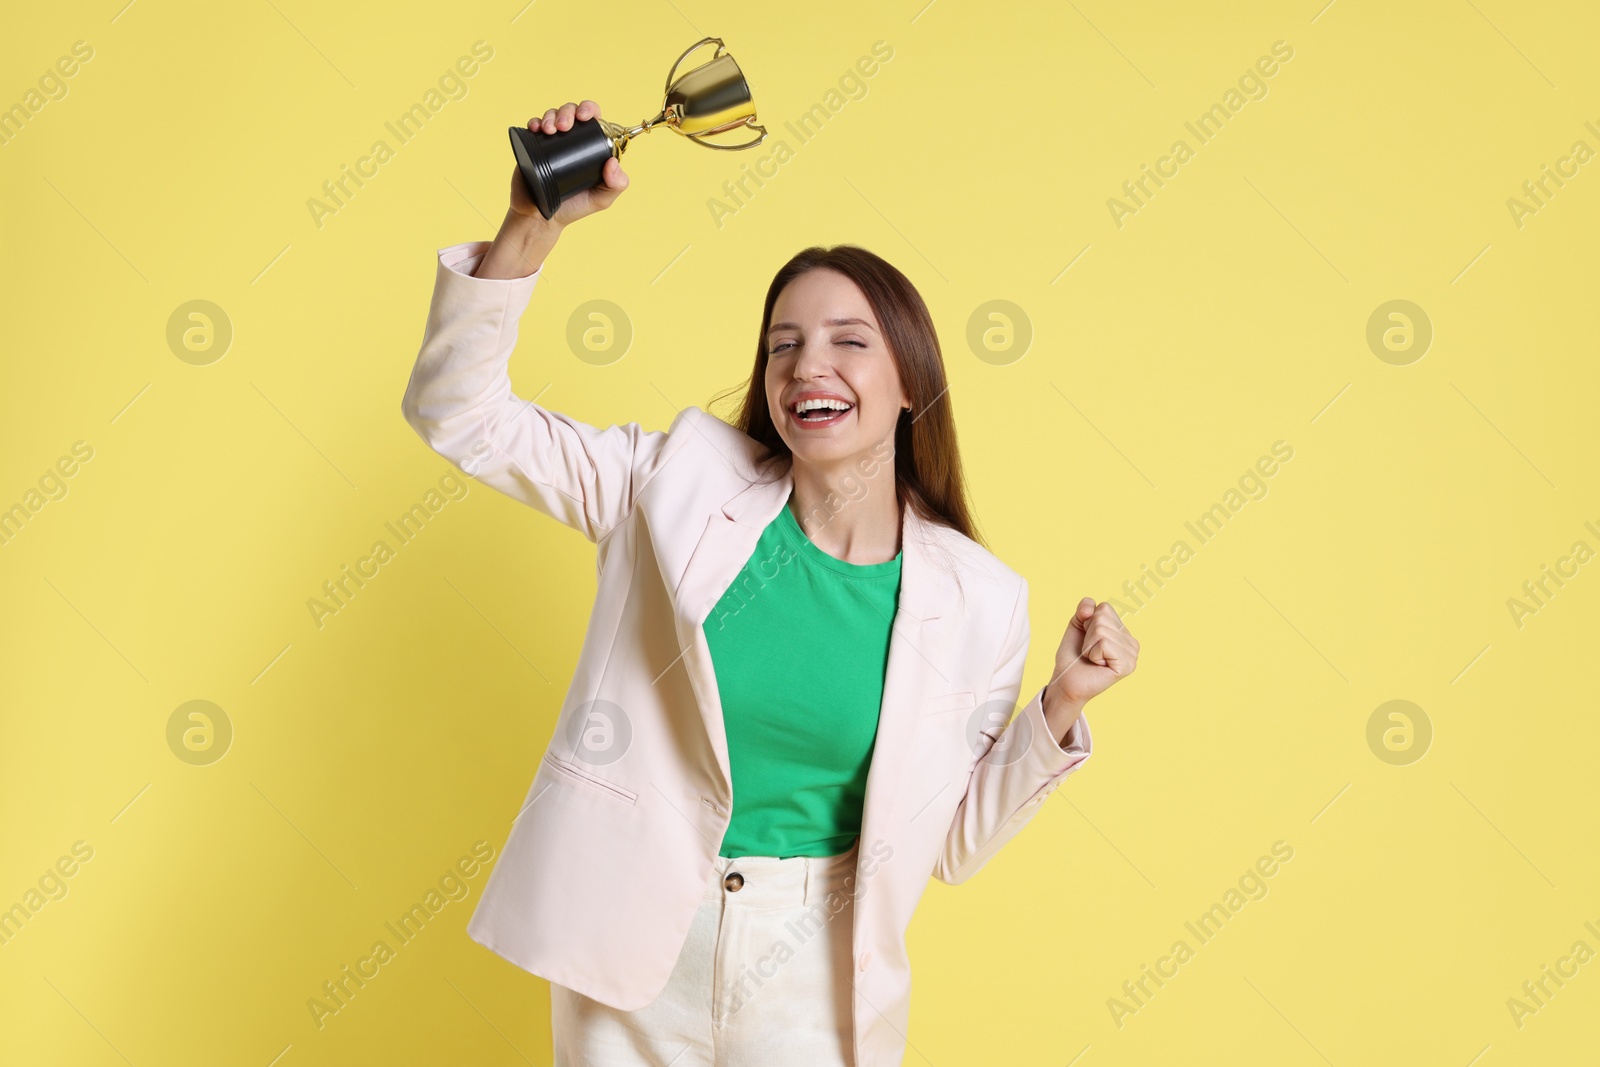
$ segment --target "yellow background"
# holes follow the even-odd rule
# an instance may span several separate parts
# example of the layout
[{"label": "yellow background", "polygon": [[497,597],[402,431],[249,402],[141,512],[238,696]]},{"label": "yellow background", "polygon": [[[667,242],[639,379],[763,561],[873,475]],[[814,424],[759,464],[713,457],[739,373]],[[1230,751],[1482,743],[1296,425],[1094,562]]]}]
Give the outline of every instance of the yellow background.
[{"label": "yellow background", "polygon": [[[0,551],[4,666],[0,906],[16,902],[80,839],[94,855],[0,952],[0,1062],[23,1064],[548,1063],[548,987],[468,940],[463,929],[485,874],[320,1030],[305,1004],[480,839],[499,849],[550,732],[593,595],[593,548],[569,530],[480,486],[449,506],[320,630],[305,604],[450,469],[401,420],[400,401],[422,332],[439,247],[493,235],[512,171],[505,127],[588,95],[619,121],[651,115],[671,59],[700,36],[721,35],[750,78],[763,119],[794,155],[720,227],[707,203],[760,156],[706,152],[660,130],[627,151],[632,187],[613,210],[568,232],[532,302],[511,372],[520,393],[586,421],[660,427],[748,374],[765,285],[785,258],[808,243],[860,242],[902,267],[928,299],[941,332],[975,505],[993,550],[1031,581],[1033,645],[1024,691],[1041,683],[1074,602],[1109,598],[1185,537],[1197,552],[1128,623],[1143,645],[1140,671],[1089,706],[1096,756],[983,873],[961,888],[932,884],[909,932],[916,974],[907,1063],[1563,1064],[1594,1053],[1600,962],[1591,961],[1520,1028],[1505,1003],[1600,925],[1592,666],[1600,566],[1591,561],[1519,629],[1506,602],[1580,540],[1599,548],[1593,315],[1600,165],[1592,162],[1519,228],[1505,202],[1600,124],[1589,5],[1304,3],[743,5],[722,3],[170,4],[109,2],[18,7],[0,37],[0,105],[16,102],[80,39],[95,53],[0,151],[5,338],[0,506],[15,504],[80,439],[95,453]],[[494,57],[320,229],[305,205],[481,39]],[[635,334],[625,357],[600,367],[567,347],[567,316],[596,298],[624,308]],[[222,707],[235,732],[224,759],[193,767],[167,747],[168,718],[197,698]],[[1366,345],[1368,317],[1394,298],[1420,305],[1435,333],[1422,359],[1392,366]],[[220,361],[191,366],[168,348],[168,317],[197,298],[222,307],[235,335]],[[1423,759],[1396,767],[1367,745],[1368,718],[1396,698],[1419,705],[1435,735]],[[1184,931],[1280,839],[1295,853],[1209,945]],[[1184,531],[1280,439],[1295,453],[1208,545]],[[991,299],[1020,307],[1034,334],[1027,352],[989,363],[967,344],[969,319]],[[1294,53],[1208,145],[1184,130],[1278,41]],[[882,39],[894,54],[807,144],[786,130]],[[1106,202],[1183,137],[1196,153],[1138,213],[1115,226]],[[1182,937],[1196,955],[1119,1027],[1107,1002]]]}]

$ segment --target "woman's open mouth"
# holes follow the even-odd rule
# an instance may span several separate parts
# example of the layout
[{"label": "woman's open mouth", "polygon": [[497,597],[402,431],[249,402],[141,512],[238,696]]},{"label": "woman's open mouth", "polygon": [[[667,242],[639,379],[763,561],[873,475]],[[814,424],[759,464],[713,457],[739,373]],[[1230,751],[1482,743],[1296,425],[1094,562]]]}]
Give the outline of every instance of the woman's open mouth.
[{"label": "woman's open mouth", "polygon": [[790,406],[788,410],[792,421],[795,425],[810,428],[830,426],[840,423],[854,410],[854,405],[844,401],[828,398],[802,400]]}]

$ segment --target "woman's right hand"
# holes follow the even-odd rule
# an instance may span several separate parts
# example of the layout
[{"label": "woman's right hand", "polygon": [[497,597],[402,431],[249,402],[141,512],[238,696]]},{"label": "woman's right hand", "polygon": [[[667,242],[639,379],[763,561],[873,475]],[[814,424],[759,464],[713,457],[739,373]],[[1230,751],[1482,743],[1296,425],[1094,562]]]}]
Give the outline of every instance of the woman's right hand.
[{"label": "woman's right hand", "polygon": [[[518,169],[513,167],[510,209],[516,215],[562,227],[612,205],[630,182],[615,156],[606,159],[601,173],[602,184],[565,197],[551,220],[544,220],[533,200],[529,195]],[[547,110],[543,116],[529,120],[528,129],[548,135],[571,129],[575,122],[600,117],[600,107],[595,101],[587,99],[579,103],[568,102],[560,107]]]}]

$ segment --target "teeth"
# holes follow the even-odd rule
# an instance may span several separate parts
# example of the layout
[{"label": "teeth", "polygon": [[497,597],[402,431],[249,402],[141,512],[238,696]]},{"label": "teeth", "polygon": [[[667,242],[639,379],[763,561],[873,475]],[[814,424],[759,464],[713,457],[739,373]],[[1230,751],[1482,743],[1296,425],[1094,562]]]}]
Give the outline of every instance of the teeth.
[{"label": "teeth", "polygon": [[851,405],[846,402],[829,398],[813,398],[800,401],[794,407],[794,411],[798,414],[803,414],[811,410],[822,408],[841,411],[850,409]]}]

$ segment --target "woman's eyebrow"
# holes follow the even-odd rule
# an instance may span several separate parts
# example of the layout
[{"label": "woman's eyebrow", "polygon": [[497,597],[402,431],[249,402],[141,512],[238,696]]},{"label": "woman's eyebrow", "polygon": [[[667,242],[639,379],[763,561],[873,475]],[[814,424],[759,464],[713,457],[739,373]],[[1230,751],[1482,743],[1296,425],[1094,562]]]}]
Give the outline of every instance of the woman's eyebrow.
[{"label": "woman's eyebrow", "polygon": [[[825,320],[823,324],[827,326],[838,326],[854,324],[862,325],[877,332],[875,327],[871,323],[859,318],[837,318]],[[780,329],[799,329],[798,324],[790,322],[773,323],[769,328],[769,333]]]}]

